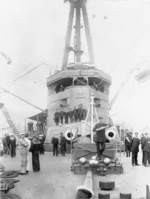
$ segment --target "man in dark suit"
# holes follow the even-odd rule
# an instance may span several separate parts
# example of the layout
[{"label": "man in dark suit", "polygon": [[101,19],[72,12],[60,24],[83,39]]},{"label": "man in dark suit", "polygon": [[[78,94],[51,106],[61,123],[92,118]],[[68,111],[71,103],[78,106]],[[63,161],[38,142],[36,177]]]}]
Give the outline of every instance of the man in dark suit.
[{"label": "man in dark suit", "polygon": [[94,140],[96,144],[97,153],[98,159],[101,159],[101,157],[105,149],[105,142],[107,139],[105,135],[105,129],[109,127],[110,126],[102,122],[103,118],[101,117],[99,117],[99,122],[96,124],[95,125],[93,129],[93,132],[97,132],[96,133]]},{"label": "man in dark suit", "polygon": [[150,136],[149,138],[148,133],[145,133],[145,137],[143,139],[141,145],[142,143],[143,157],[143,164],[146,168],[146,166],[150,166]]},{"label": "man in dark suit", "polygon": [[65,156],[66,148],[66,139],[63,135],[63,133],[60,133],[60,148],[62,156]]},{"label": "man in dark suit", "polygon": [[131,139],[132,141],[131,133],[127,133],[126,137],[125,138],[125,147],[126,157],[130,157],[131,147]]},{"label": "man in dark suit", "polygon": [[135,132],[135,136],[132,138],[131,143],[132,158],[132,166],[136,166],[135,165],[139,166],[138,161],[138,155],[139,149],[140,139],[138,137],[138,132]]},{"label": "man in dark suit", "polygon": [[53,156],[56,156],[54,155],[58,156],[58,148],[59,142],[58,135],[54,135],[53,139],[52,137],[53,150]]}]

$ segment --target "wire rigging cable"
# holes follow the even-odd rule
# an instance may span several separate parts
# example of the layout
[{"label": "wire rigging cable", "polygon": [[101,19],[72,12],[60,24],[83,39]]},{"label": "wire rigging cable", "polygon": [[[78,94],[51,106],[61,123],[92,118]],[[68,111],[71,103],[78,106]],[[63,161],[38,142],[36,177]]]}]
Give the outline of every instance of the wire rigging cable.
[{"label": "wire rigging cable", "polygon": [[45,62],[41,63],[36,66],[30,70],[28,71],[24,74],[13,80],[9,86],[7,87],[9,87],[14,83],[27,75],[42,65],[46,64],[44,63]]},{"label": "wire rigging cable", "polygon": [[8,93],[15,97],[28,104],[35,108],[41,110],[39,111],[44,111],[44,109],[42,109],[39,107],[35,105],[20,97],[13,93],[2,87],[0,87],[1,91],[2,89],[3,91]]},{"label": "wire rigging cable", "polygon": [[[124,54],[117,62],[112,68],[109,72],[108,74],[111,74],[112,72],[119,64],[129,53],[134,47],[143,36],[149,31],[150,27],[150,24],[142,33],[132,44],[130,47]],[[104,78],[98,85],[99,86],[104,82]],[[114,99],[111,100],[114,101]]]}]

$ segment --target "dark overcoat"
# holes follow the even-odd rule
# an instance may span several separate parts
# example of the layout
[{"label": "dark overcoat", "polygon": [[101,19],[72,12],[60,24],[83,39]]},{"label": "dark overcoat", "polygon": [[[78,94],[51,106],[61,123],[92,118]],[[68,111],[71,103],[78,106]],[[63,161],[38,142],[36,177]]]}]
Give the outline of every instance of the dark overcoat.
[{"label": "dark overcoat", "polygon": [[148,136],[147,138],[145,137],[142,141],[142,150],[148,152],[150,152],[150,138]]},{"label": "dark overcoat", "polygon": [[102,127],[106,127],[107,125],[103,123],[98,123],[94,126],[93,131],[94,132],[96,132],[95,139],[94,137],[95,142],[105,142],[107,139],[105,135],[105,129],[99,130],[98,131],[95,129],[98,129]]},{"label": "dark overcoat", "polygon": [[134,152],[139,152],[139,149],[140,139],[135,137],[133,139],[132,137],[131,144],[131,151]]}]

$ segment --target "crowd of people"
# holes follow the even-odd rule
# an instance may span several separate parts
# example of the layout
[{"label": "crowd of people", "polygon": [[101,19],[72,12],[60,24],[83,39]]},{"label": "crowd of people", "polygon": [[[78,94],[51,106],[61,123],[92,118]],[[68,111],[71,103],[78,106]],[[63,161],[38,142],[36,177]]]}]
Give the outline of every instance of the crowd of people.
[{"label": "crowd of people", "polygon": [[45,129],[45,123],[41,122],[37,122],[35,123],[29,121],[27,124],[28,126],[28,131],[32,131],[30,132],[34,131],[39,130],[37,131],[43,132]]},{"label": "crowd of people", "polygon": [[17,139],[16,136],[12,133],[9,135],[7,132],[2,139],[3,147],[3,153],[7,155],[10,155],[11,157],[15,157],[16,155]]},{"label": "crowd of people", "polygon": [[86,119],[87,111],[87,110],[82,107],[82,106],[81,104],[78,108],[74,107],[73,111],[71,108],[67,111],[62,110],[58,111],[58,108],[54,114],[54,120],[56,124],[57,125],[62,124],[66,124],[76,122],[81,122],[79,121],[84,120]]},{"label": "crowd of people", "polygon": [[[32,136],[34,137],[29,137],[27,133],[21,131],[19,141],[14,134],[10,134],[10,136],[7,132],[3,138],[3,146],[4,154],[9,155],[13,158],[14,157],[16,156],[16,151],[17,147],[19,148],[21,160],[20,174],[25,175],[29,172],[30,168],[31,160],[30,162],[29,152],[33,153],[32,154],[32,167],[34,172],[39,172],[40,170],[40,154],[44,154],[44,149],[43,145],[45,140],[45,136],[43,134]],[[130,132],[126,133],[125,140],[124,145],[125,143],[125,149],[126,157],[131,157],[131,162],[132,166],[139,166],[138,153],[140,151],[140,147],[141,145],[142,155],[142,159],[141,161],[143,166],[147,167],[150,166],[150,138],[148,133],[142,134],[139,138],[139,136],[138,132],[135,132],[134,135]],[[94,140],[96,145],[97,153],[97,159],[99,159],[100,160],[105,149],[105,143],[107,139],[105,135],[105,129],[109,128],[112,125],[108,125],[104,123],[103,122],[103,118],[99,116],[99,122],[94,126],[93,131],[94,132],[95,132]],[[66,149],[67,141],[65,137],[62,132],[59,134],[54,134],[51,141],[52,141],[53,149],[53,156],[57,156],[60,154],[64,157],[66,153]]]},{"label": "crowd of people", "polygon": [[139,166],[138,155],[140,145],[141,145],[142,155],[142,165],[146,167],[149,166],[150,166],[150,137],[148,133],[142,134],[140,138],[139,137],[138,131],[137,133],[136,131],[133,137],[131,132],[130,132],[128,133],[127,134],[125,138],[125,147],[126,157],[130,157],[131,152],[132,153],[132,157],[131,158],[132,162],[132,166],[137,166],[135,165]]},{"label": "crowd of people", "polygon": [[42,134],[31,137],[31,136],[29,137],[27,133],[23,132],[20,133],[20,138],[18,139],[13,133],[11,134],[6,133],[3,138],[2,140],[3,146],[3,151],[4,155],[10,155],[12,158],[16,156],[16,149],[18,148],[20,152],[21,160],[20,174],[23,175],[27,174],[29,172],[30,168],[30,164],[31,162],[29,156],[29,152],[33,153],[32,154],[32,167],[34,172],[36,172],[40,171],[40,163],[39,156],[40,154],[44,154],[44,147],[43,145],[45,140],[45,136]]},{"label": "crowd of people", "polygon": [[[31,163],[32,161],[32,166],[33,172],[39,172],[40,170],[40,154],[44,154],[44,146],[45,136],[42,134],[33,136],[29,136],[28,134],[23,131],[23,132],[20,133],[19,138],[19,140],[14,134],[10,134],[6,133],[3,138],[3,147],[4,155],[10,155],[12,158],[16,156],[16,149],[18,148],[20,153],[21,161],[20,171],[20,175],[26,175],[31,169]],[[61,131],[60,136],[57,134],[56,134],[52,137],[53,151],[53,156],[58,156],[59,152],[62,156],[65,156],[66,152],[66,147],[67,141],[62,132]],[[32,160],[31,162],[29,153],[33,154],[32,155]]]}]

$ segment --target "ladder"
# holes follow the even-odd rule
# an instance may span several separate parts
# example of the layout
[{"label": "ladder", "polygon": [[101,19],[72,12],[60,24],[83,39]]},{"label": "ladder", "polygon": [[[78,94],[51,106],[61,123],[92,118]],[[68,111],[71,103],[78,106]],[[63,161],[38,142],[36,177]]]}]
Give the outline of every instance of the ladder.
[{"label": "ladder", "polygon": [[9,114],[3,103],[0,103],[0,109],[3,113],[3,114],[7,121],[10,127],[12,128],[15,135],[19,136],[19,132],[16,127]]}]

